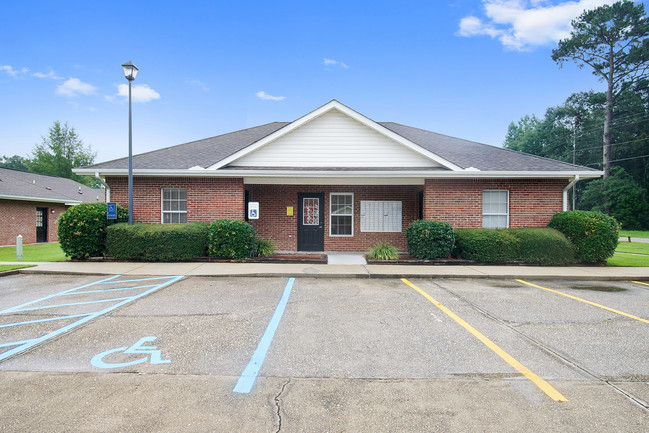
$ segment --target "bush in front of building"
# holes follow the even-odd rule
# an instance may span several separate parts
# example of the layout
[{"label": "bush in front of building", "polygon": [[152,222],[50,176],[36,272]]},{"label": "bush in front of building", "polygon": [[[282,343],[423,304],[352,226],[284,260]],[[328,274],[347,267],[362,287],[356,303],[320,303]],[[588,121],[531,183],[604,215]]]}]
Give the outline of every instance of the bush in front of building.
[{"label": "bush in front of building", "polygon": [[575,248],[563,234],[556,230],[549,228],[518,228],[514,229],[456,229],[456,246],[453,253],[455,257],[486,263],[497,263],[516,262],[530,264],[537,264],[553,266],[575,263]]},{"label": "bush in front of building", "polygon": [[564,265],[575,263],[575,248],[569,240],[560,232],[554,229],[548,228],[520,228],[518,229],[509,229],[513,235],[520,239],[519,261],[530,264],[538,264],[550,266]]},{"label": "bush in front of building", "polygon": [[438,221],[420,220],[416,220],[409,225],[406,229],[406,237],[408,252],[411,256],[423,260],[429,260],[448,257],[451,253],[453,249],[455,241],[454,231],[449,223]]},{"label": "bush in front of building", "polygon": [[497,263],[518,261],[521,247],[521,240],[517,237],[508,229],[455,229],[455,247],[453,253],[454,257],[486,263]]},{"label": "bush in front of building", "polygon": [[251,256],[251,249],[253,245],[254,231],[251,225],[244,221],[229,219],[222,219],[211,223],[209,227],[208,253],[212,257],[236,260],[241,260]]},{"label": "bush in front of building", "polygon": [[583,262],[602,262],[613,255],[618,243],[620,226],[614,218],[600,212],[575,210],[573,211],[559,212],[552,217],[548,226],[562,232],[572,243],[575,247],[577,260]]},{"label": "bush in front of building", "polygon": [[107,220],[107,203],[84,203],[71,207],[61,214],[58,220],[58,227],[57,231],[59,242],[66,256],[77,259],[102,256],[105,249],[106,229],[116,222],[124,222],[128,220],[128,210],[117,205],[117,220]]},{"label": "bush in front of building", "polygon": [[271,239],[264,239],[257,237],[255,239],[255,256],[260,257],[270,257],[276,252],[277,248],[276,243]]},{"label": "bush in front of building", "polygon": [[149,261],[185,261],[204,256],[207,250],[208,233],[209,223],[194,222],[194,223],[160,224],[116,224],[107,228],[106,233],[106,247],[105,256],[122,260]]},{"label": "bush in front of building", "polygon": [[399,257],[398,251],[396,247],[386,242],[380,242],[376,244],[368,251],[367,256],[369,259],[376,260],[397,260]]}]

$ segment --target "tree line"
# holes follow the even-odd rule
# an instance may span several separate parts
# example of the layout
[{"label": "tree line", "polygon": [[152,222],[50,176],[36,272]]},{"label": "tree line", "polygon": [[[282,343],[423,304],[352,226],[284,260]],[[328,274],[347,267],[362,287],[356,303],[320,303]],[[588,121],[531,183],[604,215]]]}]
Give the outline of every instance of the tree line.
[{"label": "tree line", "polygon": [[602,211],[615,216],[625,229],[649,229],[649,86],[649,19],[646,15],[644,5],[624,0],[585,12],[572,22],[573,29],[569,38],[560,41],[557,48],[552,52],[552,59],[560,65],[573,60],[580,68],[590,69],[593,74],[607,85],[604,91],[579,92],[571,95],[560,105],[548,108],[542,118],[529,114],[509,125],[504,144],[506,148],[602,170],[605,174],[602,179],[578,182],[575,204],[577,209]]},{"label": "tree line", "polygon": [[96,156],[89,146],[85,146],[74,129],[66,123],[62,125],[59,121],[55,121],[49,129],[48,137],[42,137],[42,142],[34,147],[30,157],[25,158],[17,155],[0,157],[0,167],[61,177],[71,179],[90,186],[97,186],[95,179],[84,176],[80,176],[72,172],[72,168],[93,164]]}]

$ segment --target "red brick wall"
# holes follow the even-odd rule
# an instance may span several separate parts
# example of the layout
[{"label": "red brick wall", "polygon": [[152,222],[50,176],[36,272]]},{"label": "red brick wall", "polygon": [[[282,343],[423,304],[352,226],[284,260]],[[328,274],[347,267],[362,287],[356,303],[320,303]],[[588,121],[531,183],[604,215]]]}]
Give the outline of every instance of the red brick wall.
[{"label": "red brick wall", "polygon": [[[405,235],[405,228],[413,221],[417,219],[419,214],[418,201],[418,194],[423,188],[419,186],[335,186],[330,185],[318,186],[296,185],[246,185],[250,201],[258,201],[260,208],[260,220],[250,221],[261,238],[269,238],[275,241],[280,251],[295,251],[297,247],[298,209],[298,193],[324,193],[324,206],[321,210],[325,216],[324,237],[324,251],[348,251],[355,252],[367,250],[379,241],[385,241],[395,246],[402,251],[406,250]],[[360,231],[360,204],[362,200],[391,201],[402,201],[402,233],[369,233]],[[354,193],[353,237],[329,237],[329,200],[331,193]],[[287,207],[293,207],[293,216],[287,216]]]},{"label": "red brick wall", "polygon": [[[260,220],[251,221],[260,237],[273,239],[277,244],[279,250],[292,251],[297,250],[298,208],[298,193],[324,193],[325,236],[324,245],[325,251],[365,251],[379,241],[385,241],[405,251],[405,228],[419,216],[418,193],[424,191],[424,219],[448,221],[454,227],[482,227],[482,191],[486,189],[508,190],[510,203],[510,227],[538,227],[545,226],[553,214],[562,210],[562,191],[569,181],[558,179],[427,179],[424,186],[374,186],[244,185],[242,179],[196,178],[151,178],[134,178],[134,220],[149,223],[159,223],[161,216],[161,188],[187,188],[188,210],[187,221],[212,221],[223,218],[245,219],[245,190],[249,190],[249,200],[260,202]],[[368,233],[360,231],[360,204],[361,200],[402,201],[402,233]],[[333,192],[354,194],[354,237],[329,237],[329,194]],[[108,177],[107,182],[111,188],[111,200],[127,207],[127,179],[123,177]],[[293,207],[293,216],[287,216],[287,207]]]},{"label": "red brick wall", "polygon": [[[218,178],[201,178],[185,177],[173,178],[147,177],[139,178],[135,177],[133,184],[133,199],[134,207],[133,214],[135,222],[154,223],[161,223],[161,188],[187,188],[187,222],[204,221],[208,222],[224,218],[243,219],[245,215],[244,203],[245,199],[242,179]],[[128,207],[128,179],[124,177],[107,177],[106,181],[111,189],[111,201],[119,204],[124,207]]]},{"label": "red brick wall", "polygon": [[19,234],[23,236],[23,244],[31,244],[36,243],[36,208],[39,207],[47,208],[48,228],[48,241],[53,242],[58,241],[57,230],[57,220],[62,212],[64,212],[68,207],[62,204],[11,200],[0,200],[0,213],[2,220],[0,227],[0,245],[15,245],[16,238]]},{"label": "red brick wall", "polygon": [[424,202],[424,218],[430,220],[448,221],[454,228],[477,228],[482,227],[482,191],[486,189],[503,190],[509,190],[509,197],[510,227],[543,227],[548,223],[552,215],[562,210],[562,193],[569,181],[561,179],[427,179],[425,183]]}]

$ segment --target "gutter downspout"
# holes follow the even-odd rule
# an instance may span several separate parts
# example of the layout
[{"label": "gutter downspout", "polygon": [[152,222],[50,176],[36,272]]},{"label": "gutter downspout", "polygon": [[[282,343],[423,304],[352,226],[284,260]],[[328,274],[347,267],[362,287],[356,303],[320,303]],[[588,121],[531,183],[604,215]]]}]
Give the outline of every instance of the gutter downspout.
[{"label": "gutter downspout", "polygon": [[[110,202],[110,188],[108,184],[100,177],[98,172],[95,172],[95,176],[94,177],[99,180],[101,184],[105,187],[105,199],[106,203]],[[565,197],[565,189],[564,191],[564,197]],[[565,198],[564,198],[564,202],[565,202]]]},{"label": "gutter downspout", "polygon": [[567,211],[568,209],[568,190],[579,181],[581,175],[577,174],[576,174],[574,179],[564,188],[563,193],[563,211]]}]

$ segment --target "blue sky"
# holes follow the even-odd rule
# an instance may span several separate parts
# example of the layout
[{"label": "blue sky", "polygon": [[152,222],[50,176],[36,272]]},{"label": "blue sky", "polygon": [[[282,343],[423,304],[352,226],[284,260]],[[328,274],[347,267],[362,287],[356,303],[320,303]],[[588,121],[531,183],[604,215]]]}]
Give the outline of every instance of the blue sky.
[{"label": "blue sky", "polygon": [[391,121],[493,145],[501,145],[509,123],[531,113],[542,115],[547,107],[560,104],[573,92],[605,88],[589,72],[568,64],[561,69],[549,57],[559,38],[566,37],[570,20],[584,10],[612,1],[600,0],[560,1],[528,0],[371,1],[226,1],[157,1],[1,2],[0,16],[0,155],[28,156],[55,121],[67,122],[97,154],[97,162],[123,157],[128,153],[128,110],[126,84],[120,65],[130,59],[141,69],[134,83],[133,125],[133,147],[136,154],[274,121],[292,121],[334,99],[377,121]]}]

